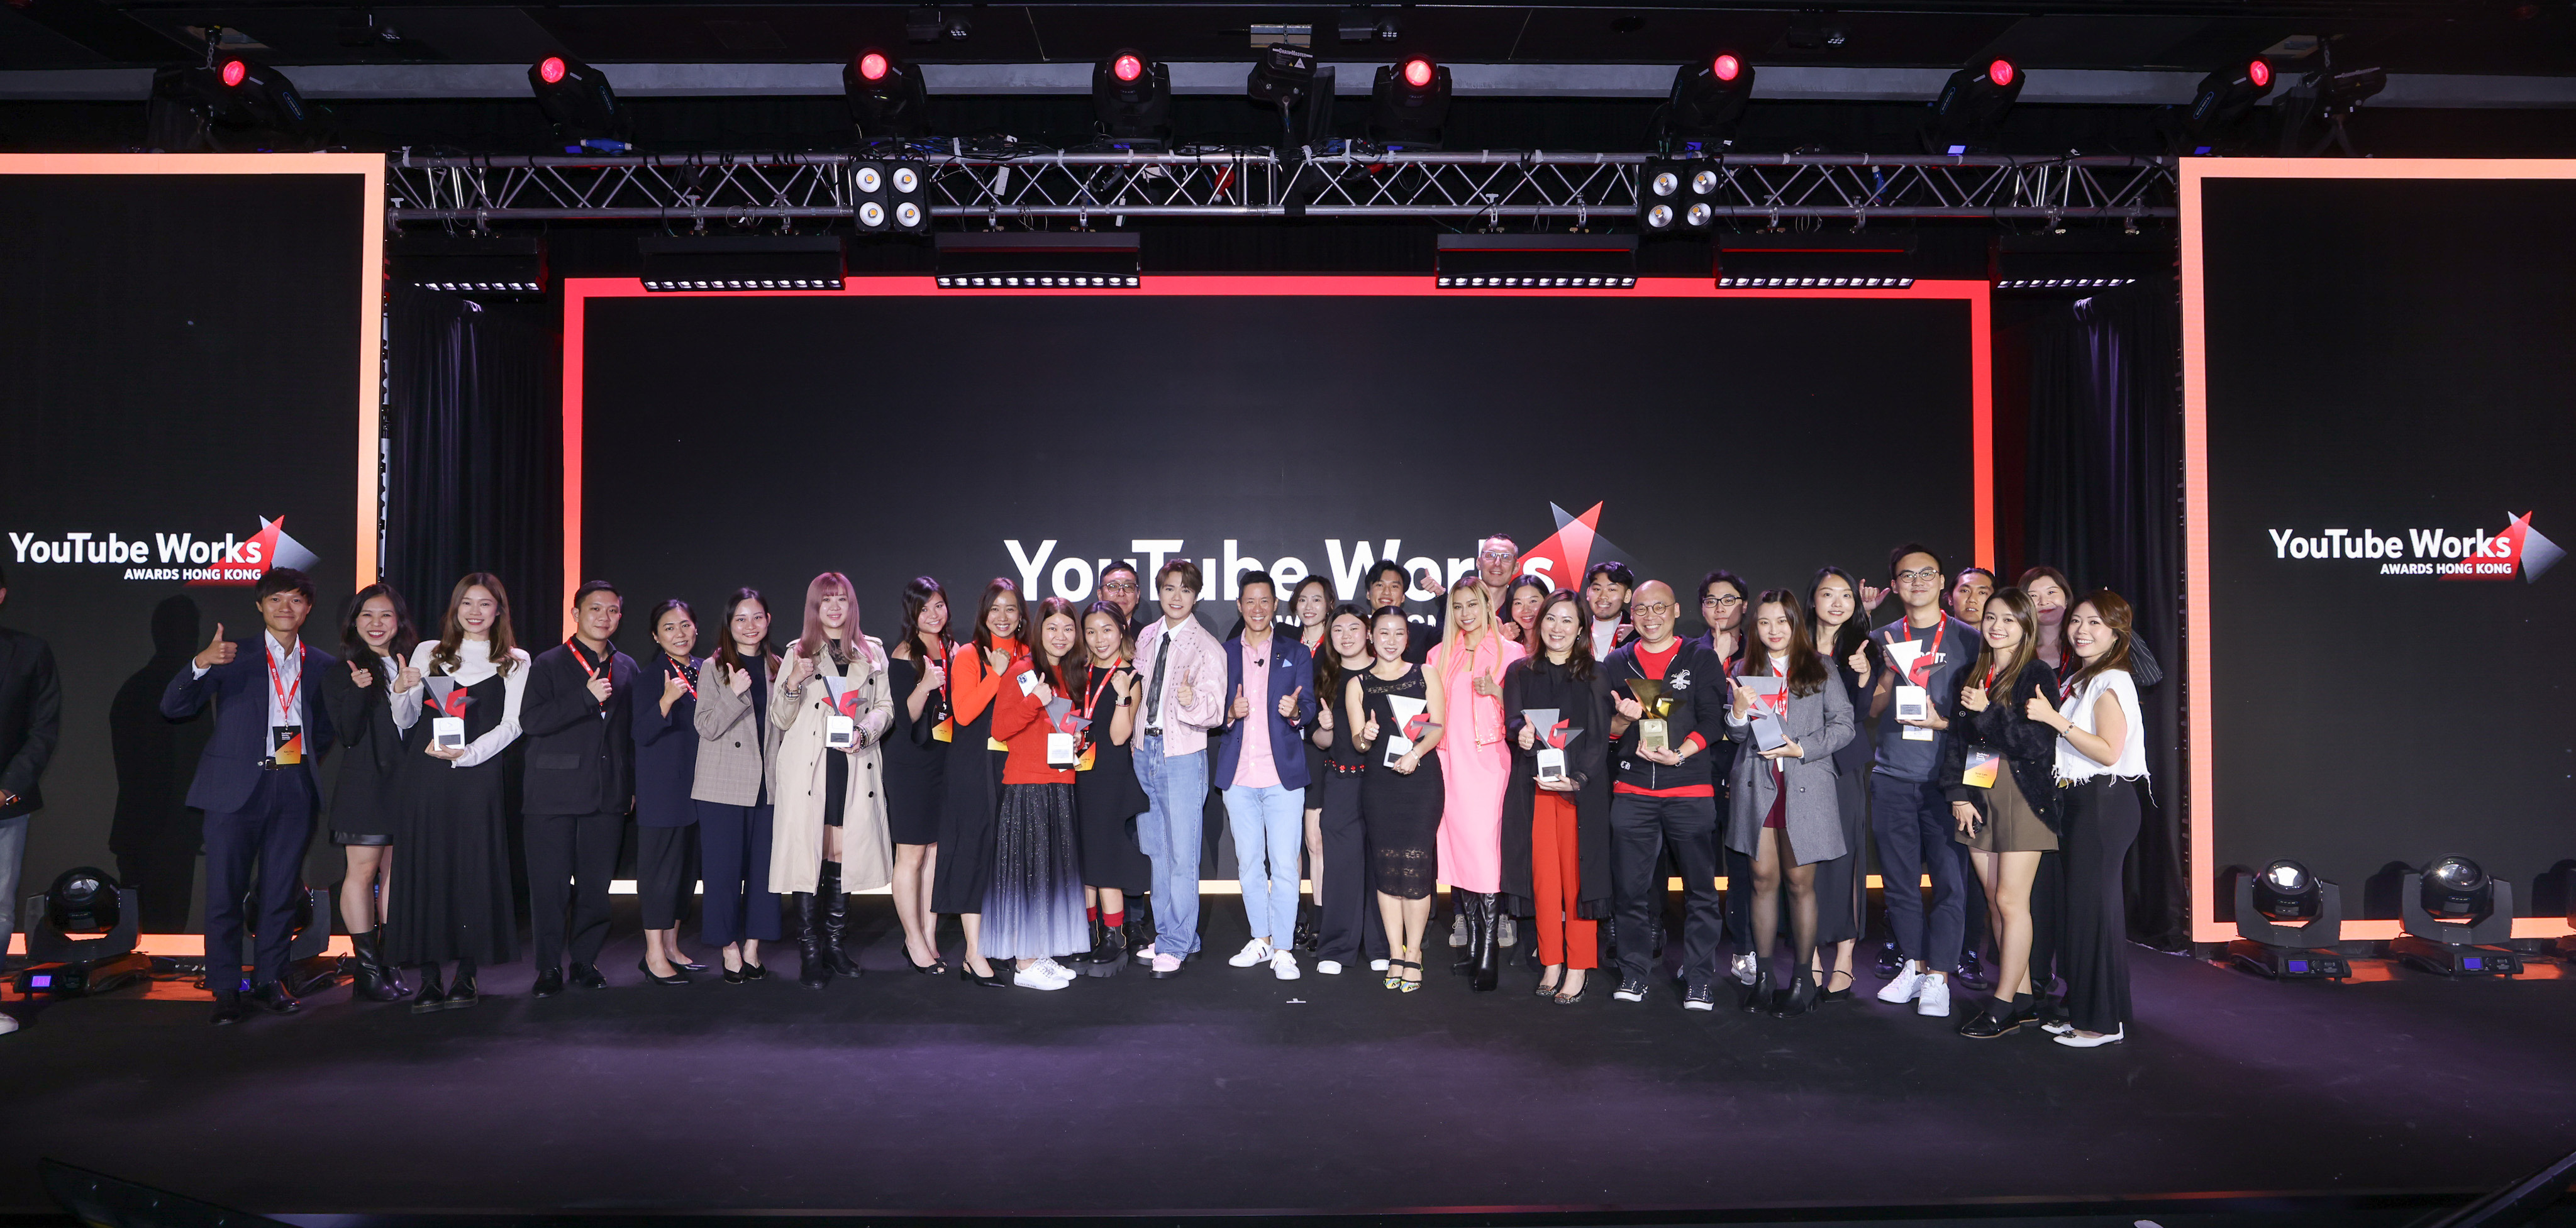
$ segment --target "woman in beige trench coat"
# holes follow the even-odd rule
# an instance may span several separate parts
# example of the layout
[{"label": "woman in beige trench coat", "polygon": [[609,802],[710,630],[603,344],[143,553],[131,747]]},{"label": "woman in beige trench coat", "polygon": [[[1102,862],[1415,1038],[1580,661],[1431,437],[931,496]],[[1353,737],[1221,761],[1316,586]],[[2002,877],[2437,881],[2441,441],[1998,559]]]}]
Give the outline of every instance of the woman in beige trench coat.
[{"label": "woman in beige trench coat", "polygon": [[[878,741],[891,722],[885,651],[878,641],[861,634],[855,591],[844,574],[823,572],[808,585],[802,636],[787,649],[769,705],[771,721],[781,730],[774,761],[774,820],[769,880],[772,891],[790,896],[800,925],[801,984],[820,989],[835,975],[856,975],[859,967],[846,949],[847,891],[880,888],[890,883],[890,847]],[[832,747],[837,716],[845,720],[845,746]],[[836,707],[833,691],[843,692]]]}]

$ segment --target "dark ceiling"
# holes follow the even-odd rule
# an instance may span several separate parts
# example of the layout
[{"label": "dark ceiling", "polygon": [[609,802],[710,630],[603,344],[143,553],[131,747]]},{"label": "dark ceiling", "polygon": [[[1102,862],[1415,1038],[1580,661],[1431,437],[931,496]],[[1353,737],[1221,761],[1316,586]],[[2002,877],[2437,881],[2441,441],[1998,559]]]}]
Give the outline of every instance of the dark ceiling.
[{"label": "dark ceiling", "polygon": [[194,58],[208,26],[237,31],[244,49],[280,65],[395,63],[523,63],[557,51],[599,63],[809,63],[838,61],[869,45],[898,48],[921,62],[1087,62],[1129,45],[1171,62],[1248,60],[1254,24],[1307,24],[1324,59],[1382,63],[1398,53],[1426,53],[1447,61],[1546,64],[1681,62],[1726,47],[1771,64],[1942,67],[2003,53],[2032,68],[2199,69],[2236,61],[2295,35],[2340,36],[2338,60],[2408,73],[2565,74],[2576,70],[2576,8],[2567,0],[2415,0],[2325,4],[2280,0],[2064,0],[2035,4],[1877,1],[1866,11],[1833,11],[1811,5],[1635,7],[1579,3],[1548,6],[1375,6],[1368,18],[1393,21],[1395,39],[1341,42],[1335,7],[1053,4],[948,6],[945,16],[963,19],[966,38],[910,43],[904,6],[627,0],[602,4],[438,3],[157,2],[153,0],[7,0],[0,4],[0,69],[149,66]]}]

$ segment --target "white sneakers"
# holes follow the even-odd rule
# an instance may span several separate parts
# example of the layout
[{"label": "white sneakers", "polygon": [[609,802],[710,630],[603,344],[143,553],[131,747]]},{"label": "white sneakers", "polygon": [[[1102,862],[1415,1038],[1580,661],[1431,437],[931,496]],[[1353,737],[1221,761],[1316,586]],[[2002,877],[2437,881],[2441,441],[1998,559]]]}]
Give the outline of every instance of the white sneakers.
[{"label": "white sneakers", "polygon": [[1325,975],[1341,975],[1344,971],[1343,966],[1339,961],[1331,960],[1320,960],[1316,967],[1319,973]]},{"label": "white sneakers", "polygon": [[1043,964],[1032,964],[1029,968],[1015,970],[1012,975],[1014,986],[1044,991],[1054,991],[1066,988],[1070,981],[1058,979],[1048,974]]},{"label": "white sneakers", "polygon": [[1946,977],[1934,975],[1925,975],[1922,981],[1917,999],[1918,1015],[1946,1019],[1950,1013],[1950,993]]},{"label": "white sneakers", "polygon": [[5,1014],[0,1014],[0,1036],[12,1033],[19,1029],[19,1022],[12,1016]]},{"label": "white sneakers", "polygon": [[1911,1000],[1916,1002],[1919,1015],[1946,1019],[1950,1013],[1950,993],[1946,978],[1928,973],[1919,964],[1909,961],[1877,994],[1878,1001],[1889,1004],[1901,1004]]},{"label": "white sneakers", "polygon": [[1756,956],[1750,953],[1741,953],[1733,958],[1731,968],[1734,978],[1742,985],[1751,986],[1757,978],[1758,961]]},{"label": "white sneakers", "polygon": [[1270,961],[1271,968],[1276,978],[1283,981],[1300,979],[1301,973],[1292,953],[1281,949],[1273,954]]},{"label": "white sneakers", "polygon": [[1897,975],[1878,991],[1877,997],[1880,1002],[1890,1004],[1899,1004],[1913,1000],[1918,997],[1927,978],[1920,965],[1911,960],[1902,965]]},{"label": "white sneakers", "polygon": [[1380,958],[1369,961],[1369,967],[1372,972],[1386,972],[1390,965],[1390,959]]},{"label": "white sneakers", "polygon": [[1261,938],[1250,939],[1239,953],[1228,960],[1230,966],[1238,968],[1247,968],[1273,959],[1274,951],[1267,939]]}]

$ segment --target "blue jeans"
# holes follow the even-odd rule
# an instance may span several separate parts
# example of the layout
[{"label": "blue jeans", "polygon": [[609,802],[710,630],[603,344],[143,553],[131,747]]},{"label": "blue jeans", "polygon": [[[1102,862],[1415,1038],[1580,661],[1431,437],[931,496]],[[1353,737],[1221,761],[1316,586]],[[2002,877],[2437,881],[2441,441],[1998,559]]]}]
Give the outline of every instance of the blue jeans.
[{"label": "blue jeans", "polygon": [[1252,787],[1229,786],[1222,790],[1237,854],[1242,898],[1252,936],[1270,938],[1274,947],[1285,950],[1292,944],[1300,892],[1300,860],[1303,847],[1305,791],[1275,785]]},{"label": "blue jeans", "polygon": [[1151,893],[1156,932],[1156,955],[1186,956],[1198,950],[1199,872],[1208,774],[1206,751],[1166,757],[1161,736],[1142,735],[1132,758],[1138,778],[1149,799],[1149,808],[1136,819],[1139,844],[1152,863]]}]

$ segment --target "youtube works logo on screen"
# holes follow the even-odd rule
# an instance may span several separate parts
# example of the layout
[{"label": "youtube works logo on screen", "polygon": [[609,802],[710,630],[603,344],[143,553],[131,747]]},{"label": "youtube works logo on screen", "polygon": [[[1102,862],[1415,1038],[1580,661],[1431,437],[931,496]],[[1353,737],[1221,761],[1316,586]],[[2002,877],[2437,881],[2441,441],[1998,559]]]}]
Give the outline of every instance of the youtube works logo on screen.
[{"label": "youtube works logo on screen", "polygon": [[2482,529],[2463,534],[2440,528],[2408,528],[2400,534],[2382,535],[2373,530],[2328,529],[2305,535],[2294,529],[2267,529],[2278,560],[2360,560],[2377,562],[2379,574],[2433,576],[2448,580],[2506,580],[2517,576],[2534,583],[2563,557],[2565,551],[2531,526],[2532,512],[2517,516],[2507,513],[2508,525],[2494,534]]},{"label": "youtube works logo on screen", "polygon": [[283,531],[283,518],[259,517],[260,531],[245,539],[229,532],[218,538],[201,538],[192,532],[159,533],[129,538],[115,531],[8,532],[16,564],[122,565],[124,580],[183,581],[194,586],[251,586],[271,567],[311,568],[319,557]]}]

